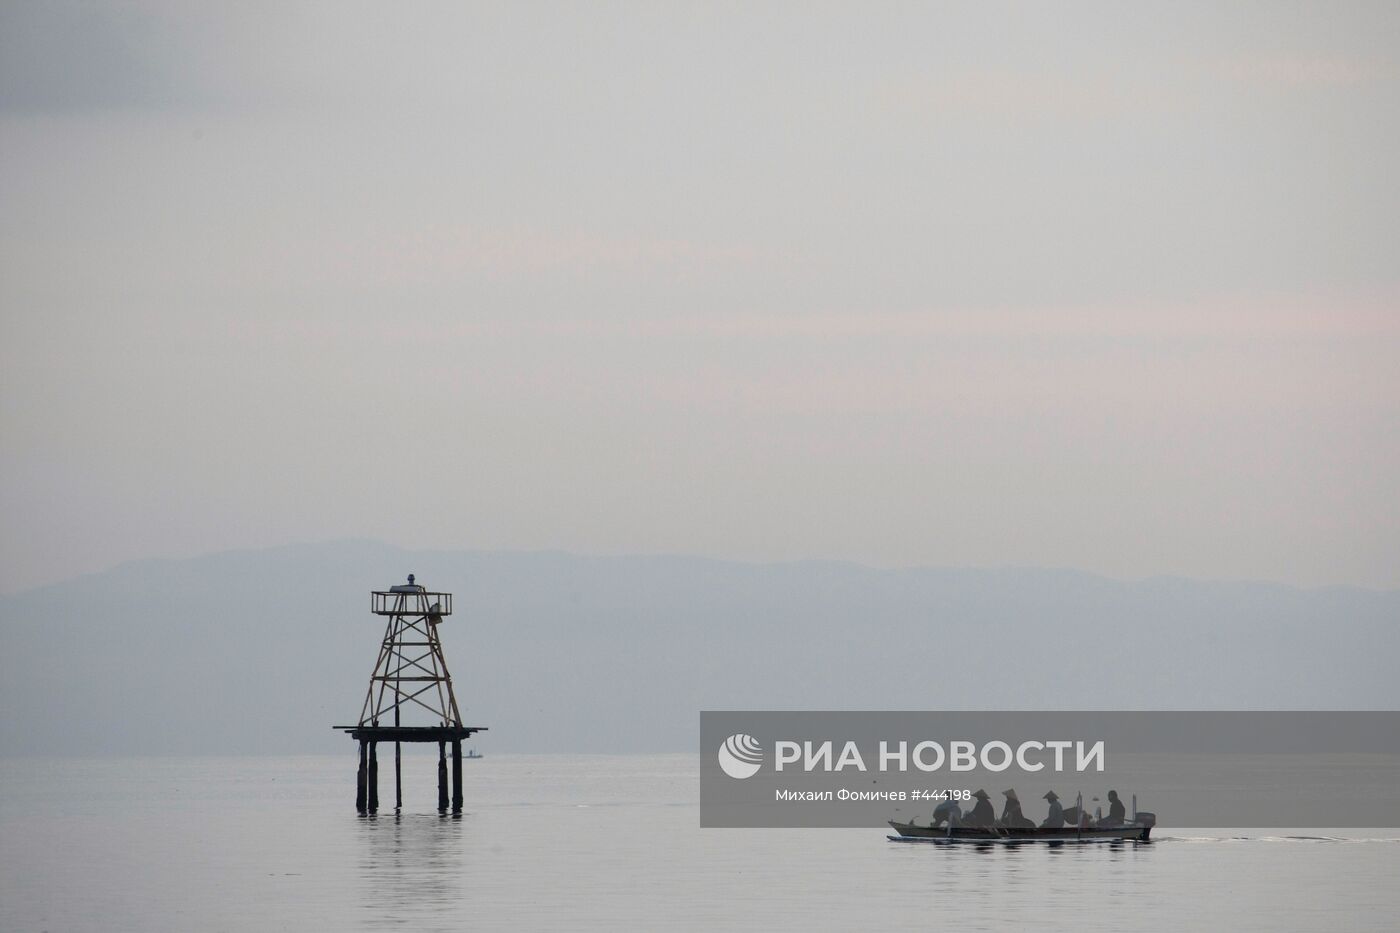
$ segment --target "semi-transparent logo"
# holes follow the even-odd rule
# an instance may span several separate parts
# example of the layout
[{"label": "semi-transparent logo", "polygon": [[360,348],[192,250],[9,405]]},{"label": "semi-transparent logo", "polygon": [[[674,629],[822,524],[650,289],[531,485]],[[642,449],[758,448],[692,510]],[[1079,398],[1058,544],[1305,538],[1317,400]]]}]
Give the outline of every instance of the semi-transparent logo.
[{"label": "semi-transparent logo", "polygon": [[732,778],[743,779],[751,777],[760,769],[763,759],[763,751],[759,742],[750,735],[743,733],[731,734],[721,745],[718,754],[718,761],[725,774]]},{"label": "semi-transparent logo", "polygon": [[1002,817],[983,811],[978,819],[1015,823],[1059,820],[1058,807],[1041,801],[1082,799],[1093,820],[1101,804],[1103,821],[1128,820],[1130,811],[1117,815],[1106,792],[1116,789],[1122,802],[1156,815],[1158,827],[1400,827],[1400,711],[913,711],[702,711],[698,749],[702,750],[700,792],[701,826],[841,826],[929,825],[945,802],[971,800],[979,788],[1007,798]]}]

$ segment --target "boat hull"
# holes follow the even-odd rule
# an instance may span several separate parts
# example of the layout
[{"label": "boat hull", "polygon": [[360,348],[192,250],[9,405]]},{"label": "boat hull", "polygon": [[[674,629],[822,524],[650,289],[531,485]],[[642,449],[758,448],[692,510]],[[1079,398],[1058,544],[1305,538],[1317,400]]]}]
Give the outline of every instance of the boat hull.
[{"label": "boat hull", "polygon": [[1098,828],[1078,830],[1074,828],[1054,829],[1017,829],[960,827],[936,829],[930,827],[889,821],[889,825],[899,834],[887,837],[892,841],[901,842],[998,844],[1019,844],[1045,842],[1056,843],[1077,843],[1107,841],[1148,842],[1152,826],[1132,824],[1117,828]]}]

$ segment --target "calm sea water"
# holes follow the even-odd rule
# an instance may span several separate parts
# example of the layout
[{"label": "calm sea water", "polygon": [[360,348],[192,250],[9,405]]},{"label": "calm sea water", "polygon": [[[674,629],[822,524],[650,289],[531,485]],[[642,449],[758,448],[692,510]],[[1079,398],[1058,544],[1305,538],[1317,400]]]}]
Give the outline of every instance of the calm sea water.
[{"label": "calm sea water", "polygon": [[[436,814],[435,757],[405,759],[405,814],[360,818],[354,813],[354,757],[79,760],[0,759],[0,931],[245,931],[335,929],[741,929],[745,930],[920,929],[943,924],[962,930],[995,930],[1032,921],[1042,928],[1085,930],[1336,930],[1396,928],[1400,915],[1400,832],[1181,831],[1159,826],[1162,839],[1149,845],[991,848],[896,845],[877,830],[699,830],[695,756],[496,756],[464,763],[467,809],[459,819]],[[392,803],[392,761],[381,761],[381,803]]]}]

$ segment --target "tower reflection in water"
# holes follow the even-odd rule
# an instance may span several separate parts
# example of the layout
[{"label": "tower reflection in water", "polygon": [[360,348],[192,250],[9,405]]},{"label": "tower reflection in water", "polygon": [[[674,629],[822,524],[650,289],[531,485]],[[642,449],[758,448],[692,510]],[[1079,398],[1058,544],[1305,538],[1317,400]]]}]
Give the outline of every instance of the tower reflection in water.
[{"label": "tower reflection in water", "polygon": [[444,915],[467,906],[465,842],[471,816],[435,814],[386,814],[357,818],[356,834],[360,840],[357,874],[362,910],[376,921],[406,925],[431,919],[440,921]]}]

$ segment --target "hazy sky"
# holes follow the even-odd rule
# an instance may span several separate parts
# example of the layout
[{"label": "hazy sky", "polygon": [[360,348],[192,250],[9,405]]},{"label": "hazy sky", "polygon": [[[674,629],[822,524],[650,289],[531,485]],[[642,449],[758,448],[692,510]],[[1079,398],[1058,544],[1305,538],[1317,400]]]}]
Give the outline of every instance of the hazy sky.
[{"label": "hazy sky", "polygon": [[562,548],[586,552],[686,552],[738,558],[840,557],[876,564],[1066,565],[1130,578],[1158,573],[1400,587],[1400,5],[1258,4],[543,5],[5,4],[0,9],[0,590],[12,591],[131,559],[352,536],[416,547]]}]

